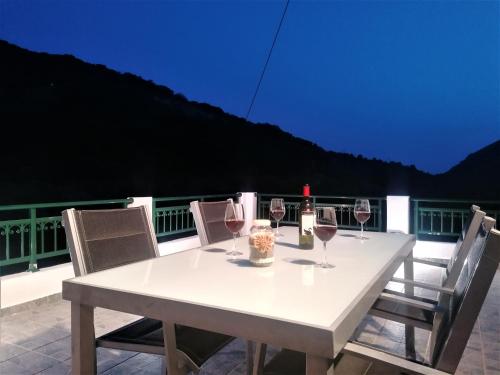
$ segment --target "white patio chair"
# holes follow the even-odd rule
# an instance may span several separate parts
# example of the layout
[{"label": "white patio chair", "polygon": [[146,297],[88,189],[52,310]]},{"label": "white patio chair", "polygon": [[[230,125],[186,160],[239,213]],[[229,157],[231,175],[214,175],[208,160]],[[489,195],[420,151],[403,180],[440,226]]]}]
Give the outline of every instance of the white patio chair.
[{"label": "white patio chair", "polygon": [[232,202],[232,198],[225,201],[207,202],[194,201],[190,202],[190,209],[194,219],[198,235],[202,246],[225,240],[232,238],[232,234],[226,227],[224,221],[227,204]]},{"label": "white patio chair", "polygon": [[[156,238],[145,206],[129,208],[106,210],[89,210],[79,211],[72,209],[63,211],[63,224],[65,229],[75,275],[80,276],[130,263],[153,258],[159,255]],[[164,332],[174,332],[177,349],[177,363],[181,367],[197,372],[205,361],[234,338],[216,333],[179,325],[167,327],[160,321],[148,318],[143,318],[97,338],[95,346],[147,353],[165,355]]]},{"label": "white patio chair", "polygon": [[[403,283],[405,286],[422,288],[439,292],[443,290],[443,288],[448,289],[453,288],[457,280],[475,237],[485,215],[485,212],[481,211],[478,206],[472,205],[468,216],[465,222],[450,259],[434,258],[421,258],[413,257],[407,260],[446,270],[442,275],[441,284],[437,285],[411,279],[392,277],[391,282]],[[403,295],[389,289],[383,292]]]},{"label": "white patio chair", "polygon": [[[438,304],[442,304],[446,300],[444,296],[450,296],[454,294],[461,276],[466,271],[465,268],[472,268],[479,259],[477,255],[478,249],[478,245],[477,238],[484,232],[490,231],[495,225],[495,220],[489,217],[482,217],[482,223],[474,233],[474,239],[467,250],[466,256],[453,264],[449,276],[445,280],[442,286],[416,282],[410,285],[417,286],[426,289],[437,291],[438,293],[437,299],[426,298],[406,295],[405,293],[392,291],[386,289],[375,303],[369,313],[372,315],[398,322],[425,329],[431,329],[433,325],[433,321],[434,315],[432,311]],[[470,226],[469,235],[472,231],[474,226]],[[476,211],[475,216],[476,214],[481,211]]]},{"label": "white patio chair", "polygon": [[[446,259],[434,258],[421,258],[409,257],[405,262],[405,278],[393,277],[391,281],[397,283],[402,283],[405,287],[404,293],[389,288],[385,289],[381,297],[387,300],[389,294],[397,295],[403,297],[408,297],[422,301],[432,303],[436,301],[423,298],[414,297],[414,288],[417,287],[427,291],[438,292],[444,292],[452,290],[456,282],[469,251],[485,214],[478,206],[472,205],[459,237],[450,258]],[[412,262],[419,263],[436,268],[441,272],[441,282],[432,284],[414,279],[413,266]],[[408,325],[405,328],[406,352],[410,357],[415,355],[415,328]],[[379,316],[384,315],[387,320],[391,318],[381,309],[372,311]],[[408,313],[410,313],[411,308],[406,308]],[[389,302],[385,302],[386,307]],[[399,312],[402,313],[401,307]]]},{"label": "white patio chair", "polygon": [[[190,202],[190,209],[194,219],[201,245],[204,246],[233,238],[232,234],[226,227],[224,221],[226,208],[228,204],[233,202],[232,198],[225,201],[206,202],[194,201]],[[253,349],[254,343],[251,341],[247,341],[247,351],[246,355],[247,363],[247,374],[251,374],[253,370]]]}]

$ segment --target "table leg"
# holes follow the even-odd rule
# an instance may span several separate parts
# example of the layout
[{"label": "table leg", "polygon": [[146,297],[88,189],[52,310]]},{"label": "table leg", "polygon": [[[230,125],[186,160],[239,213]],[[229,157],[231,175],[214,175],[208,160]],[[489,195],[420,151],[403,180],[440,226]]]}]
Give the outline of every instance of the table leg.
[{"label": "table leg", "polygon": [[334,366],[331,360],[327,358],[320,357],[309,354],[306,354],[306,375],[334,375]]},{"label": "table leg", "polygon": [[178,364],[177,351],[176,339],[175,328],[175,324],[173,323],[163,321],[163,329],[165,352],[165,359],[167,371],[167,375],[181,375],[186,372],[179,368]]},{"label": "table leg", "polygon": [[[415,327],[411,326],[407,324],[405,327],[405,340],[406,358],[415,358]],[[407,258],[404,262],[404,278],[407,279],[414,280],[414,262]],[[414,286],[412,285],[405,284],[405,295],[410,296],[414,296]],[[409,254],[409,258],[413,258],[413,251]]]},{"label": "table leg", "polygon": [[83,374],[96,374],[97,367],[96,364],[96,352],[94,326],[94,308],[91,306],[83,305],[76,302],[71,302],[71,337],[72,359],[72,374],[76,375]]},{"label": "table leg", "polygon": [[265,362],[265,358],[266,354],[267,346],[266,344],[259,343],[255,343],[255,351],[253,361],[253,370],[252,374],[255,375],[260,375],[262,374]]},{"label": "table leg", "polygon": [[253,374],[254,362],[254,342],[250,340],[247,340],[246,354],[247,370],[247,375],[251,375]]}]

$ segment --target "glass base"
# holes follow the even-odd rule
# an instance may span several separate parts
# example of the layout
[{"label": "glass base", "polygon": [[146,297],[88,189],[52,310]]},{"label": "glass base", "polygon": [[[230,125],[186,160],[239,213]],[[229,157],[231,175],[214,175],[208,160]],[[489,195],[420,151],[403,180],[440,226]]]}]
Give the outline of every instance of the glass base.
[{"label": "glass base", "polygon": [[330,269],[335,268],[335,265],[328,263],[322,262],[324,263],[321,263],[317,264],[317,267],[325,269]]},{"label": "glass base", "polygon": [[275,237],[284,237],[284,235],[282,233],[276,232],[275,233]]},{"label": "glass base", "polygon": [[226,252],[226,255],[236,256],[241,255],[244,253],[234,250],[233,250],[231,251]]}]

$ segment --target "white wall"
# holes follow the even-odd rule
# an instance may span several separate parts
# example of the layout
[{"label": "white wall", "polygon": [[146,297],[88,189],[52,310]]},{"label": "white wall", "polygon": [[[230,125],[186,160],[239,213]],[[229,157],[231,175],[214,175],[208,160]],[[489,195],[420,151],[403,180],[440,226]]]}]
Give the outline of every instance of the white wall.
[{"label": "white wall", "polygon": [[160,256],[169,255],[178,252],[194,248],[200,247],[201,245],[199,238],[196,234],[195,236],[188,237],[174,240],[165,242],[159,244],[159,248]]},{"label": "white wall", "polygon": [[154,223],[152,215],[153,215],[153,198],[151,197],[133,197],[133,202],[128,204],[127,207],[136,207],[141,206],[143,205],[147,207],[148,212],[151,222]]},{"label": "white wall", "polygon": [[387,196],[387,232],[395,231],[404,233],[408,234],[410,230],[409,226],[410,204],[410,196]]},{"label": "white wall", "polygon": [[74,277],[74,272],[71,263],[66,263],[60,265],[44,268],[37,272],[24,272],[12,275],[4,276],[0,278],[0,287],[1,291],[0,300],[0,308],[5,308],[27,302],[62,292],[62,280]]},{"label": "white wall", "polygon": [[253,220],[257,218],[257,194],[253,192],[246,192],[241,194],[240,198],[239,196],[239,201],[243,206],[244,211],[245,215],[245,225],[239,233],[242,235],[248,235],[252,226]]}]

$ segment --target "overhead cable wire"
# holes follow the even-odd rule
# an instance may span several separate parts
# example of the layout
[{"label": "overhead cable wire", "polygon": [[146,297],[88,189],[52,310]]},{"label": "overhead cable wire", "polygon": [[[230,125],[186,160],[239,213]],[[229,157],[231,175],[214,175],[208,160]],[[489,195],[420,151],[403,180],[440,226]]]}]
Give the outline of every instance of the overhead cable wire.
[{"label": "overhead cable wire", "polygon": [[290,0],[287,0],[284,9],[279,23],[276,31],[274,37],[271,47],[269,51],[257,85],[253,96],[245,117],[246,120],[248,120],[251,111],[258,93],[264,76],[269,62],[275,45],[281,28],[288,8]]}]

